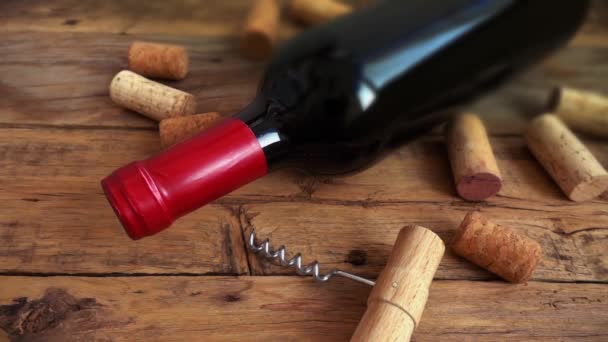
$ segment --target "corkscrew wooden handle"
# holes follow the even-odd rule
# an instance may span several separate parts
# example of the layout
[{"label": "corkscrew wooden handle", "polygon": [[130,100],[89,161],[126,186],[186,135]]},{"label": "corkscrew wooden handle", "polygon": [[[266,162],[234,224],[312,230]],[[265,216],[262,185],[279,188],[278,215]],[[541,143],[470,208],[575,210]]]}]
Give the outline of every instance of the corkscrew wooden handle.
[{"label": "corkscrew wooden handle", "polygon": [[419,322],[427,300],[430,285],[445,251],[445,245],[437,235],[428,229],[418,226],[409,226],[402,229],[399,234],[386,267],[380,275],[368,299],[368,307],[350,342],[369,341],[409,341],[415,328]]}]

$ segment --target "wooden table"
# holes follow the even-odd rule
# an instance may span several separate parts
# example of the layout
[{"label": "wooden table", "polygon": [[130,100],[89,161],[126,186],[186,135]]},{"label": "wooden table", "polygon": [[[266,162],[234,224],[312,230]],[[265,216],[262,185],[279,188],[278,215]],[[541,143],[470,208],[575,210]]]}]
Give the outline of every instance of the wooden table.
[{"label": "wooden table", "polygon": [[[253,226],[260,235],[321,262],[326,269],[337,267],[369,277],[379,275],[398,230],[409,222],[429,227],[448,241],[466,212],[476,210],[541,242],[545,257],[528,285],[510,285],[447,252],[437,273],[422,322],[415,335],[416,341],[508,340],[545,340],[608,341],[608,197],[584,204],[570,203],[529,153],[520,135],[530,117],[541,112],[549,88],[560,83],[608,92],[608,3],[597,0],[587,25],[568,48],[476,104],[474,110],[484,115],[506,184],[498,197],[479,204],[466,203],[456,197],[442,137],[436,132],[413,142],[368,171],[345,178],[321,178],[290,171],[274,173],[180,220],[171,230],[135,243],[126,237],[102,195],[98,180],[125,163],[151,155],[160,149],[156,123],[112,105],[107,88],[113,75],[126,67],[126,48],[133,39],[145,39],[183,44],[190,50],[192,71],[186,81],[169,84],[196,94],[200,112],[219,111],[228,115],[243,107],[252,97],[263,66],[243,59],[238,52],[237,35],[249,2],[245,0],[217,1],[152,1],[120,0],[93,2],[71,0],[39,1],[4,0],[0,6],[0,327],[0,340],[126,340],[348,340],[360,318],[370,289],[341,279],[320,285],[262,261],[246,251],[244,239]],[[599,160],[608,167],[608,143],[584,138]],[[285,37],[293,33],[295,28],[285,25]]]}]

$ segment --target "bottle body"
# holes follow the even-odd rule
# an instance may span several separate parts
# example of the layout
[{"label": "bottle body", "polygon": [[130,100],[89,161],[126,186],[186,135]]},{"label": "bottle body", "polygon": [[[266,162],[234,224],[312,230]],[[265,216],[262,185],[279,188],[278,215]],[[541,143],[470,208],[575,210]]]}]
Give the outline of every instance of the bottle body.
[{"label": "bottle body", "polygon": [[[442,122],[472,99],[493,89],[530,64],[536,62],[566,42],[575,32],[586,12],[587,2],[569,2],[500,0],[486,1],[454,0],[433,2],[418,0],[414,1],[388,1],[364,13],[342,19],[292,41],[281,50],[269,68],[254,103],[235,116],[248,124],[263,143],[270,169],[292,166],[327,175],[348,173],[368,166],[384,154]],[[550,6],[553,18],[550,25],[538,25],[545,16]]]},{"label": "bottle body", "polygon": [[[301,35],[284,46],[271,63],[261,83],[258,95],[251,105],[225,122],[145,161],[133,163],[117,171],[102,181],[106,196],[130,236],[135,239],[154,234],[168,227],[175,219],[264,175],[269,170],[290,166],[330,175],[349,173],[367,167],[384,154],[441,122],[451,113],[474,97],[490,90],[527,65],[538,60],[562,45],[573,35],[586,13],[589,1],[513,0],[453,0],[431,1],[421,0],[399,1],[384,1],[366,10],[321,26]],[[552,21],[537,25],[547,14],[547,8],[551,8]]]}]

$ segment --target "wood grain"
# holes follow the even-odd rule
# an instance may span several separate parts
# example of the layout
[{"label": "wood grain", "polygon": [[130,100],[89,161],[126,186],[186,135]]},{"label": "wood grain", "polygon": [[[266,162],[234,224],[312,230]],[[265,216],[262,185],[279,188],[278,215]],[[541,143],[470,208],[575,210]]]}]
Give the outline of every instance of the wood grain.
[{"label": "wood grain", "polygon": [[[286,245],[290,253],[302,252],[307,263],[317,259],[325,270],[339,268],[369,277],[376,277],[383,268],[391,250],[392,245],[400,228],[408,224],[424,225],[438,234],[448,245],[466,213],[473,208],[429,203],[411,203],[407,205],[386,205],[361,207],[321,204],[284,203],[249,204],[242,207],[242,218],[248,236],[248,227],[255,227],[260,239],[269,238],[274,246]],[[527,215],[520,211],[499,209],[488,207],[480,211],[497,223],[508,226],[540,243],[544,251],[543,257],[533,276],[534,280],[559,281],[585,281],[608,282],[608,257],[605,253],[608,230],[602,229],[585,231],[569,235],[552,231],[551,219],[544,220],[535,217],[537,211]],[[463,260],[448,250],[436,274],[436,279],[496,279],[493,275]],[[273,265],[252,255],[249,259],[253,275],[292,275],[294,271]]]},{"label": "wood grain", "polygon": [[[0,328],[6,330],[13,337],[39,341],[98,340],[126,341],[139,340],[153,341],[174,340],[257,341],[271,340],[304,341],[345,341],[350,337],[363,313],[370,288],[341,279],[322,285],[313,283],[310,279],[290,277],[188,277],[102,278],[58,277],[42,278],[35,282],[26,277],[1,277],[0,282]],[[553,341],[603,341],[608,337],[608,312],[606,308],[608,297],[604,286],[591,284],[562,284],[530,283],[526,286],[513,286],[502,283],[459,281],[437,281],[432,284],[428,304],[414,336],[415,341],[494,341],[498,340]],[[41,315],[24,315],[24,311],[39,313],[45,308],[56,308]]]},{"label": "wood grain", "polygon": [[[0,211],[0,272],[79,273],[121,272],[134,273],[198,273],[242,274],[248,272],[239,223],[229,209],[212,205],[177,222],[172,229],[153,238],[135,242],[128,239],[103,196],[99,180],[126,161],[124,152],[136,146],[138,151],[127,158],[141,158],[159,149],[157,138],[150,140],[151,132],[52,130],[18,130],[1,130],[0,137],[0,200],[2,204]],[[124,133],[132,138],[130,147],[125,146]]]},{"label": "wood grain", "polygon": [[[185,218],[163,234],[135,243],[128,240],[105,201],[99,187],[99,180],[116,168],[133,160],[141,159],[159,150],[157,133],[145,131],[58,129],[1,129],[0,136],[0,199],[4,202],[0,214],[0,249],[7,258],[0,258],[0,269],[6,272],[96,272],[203,273],[213,272],[241,274],[247,272],[240,227],[256,226],[262,236],[271,237],[276,244],[285,244],[293,251],[302,251],[308,258],[317,258],[329,267],[340,266],[375,277],[383,266],[398,229],[407,224],[429,225],[447,239],[468,211],[478,208],[499,223],[515,227],[539,241],[548,252],[534,279],[566,281],[608,281],[608,259],[602,252],[608,242],[608,213],[603,200],[573,206],[561,193],[559,189],[532,159],[520,138],[495,138],[495,149],[505,177],[505,190],[497,199],[479,204],[469,204],[458,199],[453,189],[446,153],[439,138],[427,138],[412,144],[363,173],[344,178],[322,179],[288,171],[273,174],[248,186]],[[452,279],[487,279],[489,275],[448,254],[437,277]],[[253,274],[270,274],[290,272],[262,266],[252,259]],[[366,265],[356,266],[347,262],[351,253],[355,261],[360,252],[367,255]],[[608,156],[607,146],[595,144],[594,149],[605,163]],[[147,256],[134,259],[134,249]],[[232,251],[223,249],[226,244],[233,246]]]},{"label": "wood grain", "polygon": [[[239,34],[251,3],[247,0],[215,1],[176,1],[169,7],[163,0],[155,0],[143,2],[135,0],[96,2],[84,2],[73,0],[56,0],[50,1],[36,0],[25,3],[10,0],[3,3],[0,31],[11,32],[37,31],[46,32],[112,33],[117,34],[148,34],[202,36],[235,36]],[[283,31],[294,31],[294,26],[286,19],[283,23]]]},{"label": "wood grain", "polygon": [[[182,0],[173,2],[171,7],[161,0],[141,1],[133,0],[94,2],[85,2],[74,0],[34,0],[25,2],[17,0],[7,0],[3,2],[0,17],[0,32],[71,32],[94,33],[137,34],[184,35],[193,36],[237,36],[246,17],[250,4],[250,0],[239,0],[207,2]],[[602,38],[608,30],[606,24],[608,16],[608,7],[604,0],[593,0],[591,12],[578,37],[581,42],[590,42],[601,43],[598,38]],[[298,29],[288,20],[283,20],[281,30],[287,38]],[[366,1],[341,0],[348,3],[359,4]]]},{"label": "wood grain", "polygon": [[[112,77],[121,70],[127,68],[127,53],[130,43],[138,38],[108,34],[54,33],[18,33],[5,35],[0,40],[0,48],[3,52],[3,58],[0,62],[0,71],[3,75],[0,85],[0,92],[4,94],[0,99],[0,124],[11,125],[24,125],[108,127],[157,129],[155,122],[113,104],[110,99],[108,90]],[[191,61],[190,73],[186,80],[178,82],[162,82],[167,85],[193,94],[198,100],[197,112],[218,111],[222,113],[232,113],[243,108],[253,96],[261,68],[241,58],[236,47],[224,39],[211,37],[206,39],[146,37],[138,37],[142,39],[187,46]]]},{"label": "wood grain", "polygon": [[[435,202],[447,205],[478,206],[473,204],[462,203],[456,195],[450,172],[446,149],[442,137],[428,137],[416,141],[398,150],[376,165],[360,173],[345,177],[324,177],[314,176],[291,170],[278,171],[225,197],[221,202],[226,204],[250,202],[281,201],[341,202],[354,205],[370,205],[375,203],[396,204]],[[19,183],[26,183],[36,189],[47,187],[57,188],[63,186],[49,181],[47,177],[62,175],[68,177],[85,177],[90,184],[95,183],[114,169],[131,161],[144,158],[160,151],[158,133],[153,131],[129,131],[113,129],[19,129],[1,129],[0,139],[3,165],[0,172],[4,177],[19,177]],[[505,181],[505,186],[498,197],[478,205],[483,206],[532,211],[545,211],[554,215],[562,214],[562,231],[567,233],[586,229],[608,227],[604,200],[576,205],[567,200],[557,186],[534,159],[521,137],[493,137],[492,144]],[[608,146],[602,142],[585,139],[585,143],[603,165],[608,165]],[[576,213],[585,218],[583,222],[576,222]]]},{"label": "wood grain", "polygon": [[[280,200],[280,196],[286,196],[294,200],[308,199],[314,202],[344,202],[357,205],[371,205],[375,202],[401,204],[412,202],[441,202],[447,205],[458,205],[471,207],[484,206],[549,212],[562,214],[565,232],[571,232],[588,228],[597,228],[608,227],[604,201],[591,202],[584,205],[575,206],[563,195],[558,187],[535,160],[521,137],[493,137],[491,141],[504,182],[504,186],[498,196],[480,204],[465,204],[457,196],[451,173],[444,139],[437,137],[429,137],[420,139],[396,151],[373,167],[360,173],[345,177],[325,177],[309,175],[292,171],[282,171],[261,180],[234,193],[231,197],[242,197],[252,200]],[[608,145],[602,142],[586,139],[585,143],[603,165],[608,165]],[[569,214],[585,214],[585,222],[568,219]]]},{"label": "wood grain", "polygon": [[[178,221],[172,229],[136,243],[127,239],[103,197],[98,181],[116,167],[159,151],[157,123],[113,105],[106,90],[113,75],[127,66],[127,48],[136,39],[186,45],[191,56],[191,72],[185,81],[165,83],[194,94],[200,102],[196,112],[217,111],[227,116],[238,111],[252,99],[264,65],[241,58],[238,38],[250,1],[146,1],[4,0],[0,7],[0,192],[0,341],[11,339],[47,341],[84,340],[296,340],[325,341],[348,340],[363,314],[369,288],[340,279],[321,285],[293,276],[293,272],[272,266],[245,251],[243,238],[253,225],[262,237],[302,253],[307,261],[317,258],[326,270],[334,266],[375,278],[384,266],[398,230],[406,224],[421,224],[435,231],[448,242],[467,211],[478,209],[497,223],[506,225],[538,241],[546,252],[532,282],[520,287],[492,281],[494,276],[447,252],[433,283],[428,305],[414,337],[416,341],[508,340],[541,341],[607,341],[608,224],[607,195],[599,200],[581,205],[570,203],[533,158],[519,136],[532,117],[542,112],[550,89],[559,84],[608,93],[608,3],[596,0],[587,23],[569,47],[466,109],[483,114],[506,185],[496,199],[471,205],[456,198],[443,141],[437,134],[417,140],[361,174],[338,178],[315,177],[292,171],[278,171]],[[604,166],[608,165],[608,145],[585,137],[584,142]],[[284,19],[280,35],[283,41],[299,30]],[[266,277],[217,277],[212,275],[241,275],[252,273]]]},{"label": "wood grain", "polygon": [[[35,1],[25,5],[15,1],[9,1],[0,6],[0,32],[4,32],[0,41],[0,49],[4,52],[0,67],[3,78],[0,82],[0,91],[10,95],[0,98],[0,124],[9,125],[22,124],[73,126],[155,128],[154,122],[112,105],[107,96],[107,87],[113,75],[127,66],[127,49],[132,41],[142,39],[186,46],[190,53],[192,70],[186,80],[167,84],[195,95],[200,103],[197,112],[217,111],[228,116],[240,110],[253,98],[264,65],[246,60],[239,52],[238,33],[247,8],[244,0],[208,4],[184,3],[176,5],[162,14],[149,13],[161,8],[161,2],[112,1],[93,4],[64,0],[48,2]],[[608,44],[572,45],[508,84],[501,90],[478,101],[468,109],[483,115],[491,134],[520,134],[531,117],[542,112],[550,89],[557,85],[566,85],[608,93],[608,86],[600,80],[608,77],[607,63],[597,63],[608,57]],[[583,30],[597,37],[601,20],[593,19],[593,27]],[[78,21],[72,25],[62,22]],[[124,26],[131,27],[126,32]]]}]

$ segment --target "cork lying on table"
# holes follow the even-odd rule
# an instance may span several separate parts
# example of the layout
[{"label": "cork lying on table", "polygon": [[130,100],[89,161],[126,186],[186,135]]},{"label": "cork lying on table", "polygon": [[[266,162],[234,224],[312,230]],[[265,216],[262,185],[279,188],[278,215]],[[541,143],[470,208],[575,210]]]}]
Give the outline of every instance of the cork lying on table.
[{"label": "cork lying on table", "polygon": [[526,139],[528,146],[534,155],[570,199],[577,202],[591,200],[608,191],[608,173],[582,142],[573,134],[559,118],[554,115],[546,114],[534,120],[530,125],[526,133]]},{"label": "cork lying on table", "polygon": [[292,18],[297,21],[309,25],[314,25],[322,23],[337,17],[351,13],[353,9],[350,5],[344,3],[338,0],[291,0],[289,7],[289,13]]},{"label": "cork lying on table", "polygon": [[165,119],[160,122],[159,126],[161,145],[162,148],[166,148],[187,139],[208,128],[221,120],[222,116],[216,112],[209,112],[211,113],[206,113]]},{"label": "cork lying on table", "polygon": [[464,199],[470,201],[482,201],[497,194],[502,186],[502,178],[485,128],[478,116],[471,114],[464,114],[455,118],[448,126],[446,132],[446,137],[449,157],[458,194]]},{"label": "cork lying on table", "polygon": [[257,59],[267,58],[271,55],[278,37],[280,18],[280,8],[278,0],[255,0],[247,20],[245,26],[241,40],[241,47],[245,55],[250,58]]},{"label": "cork lying on table", "polygon": [[574,130],[600,137],[608,138],[608,98],[596,93],[570,88],[562,87],[564,88],[556,88],[552,93],[549,103],[549,110],[553,112],[565,123]]},{"label": "cork lying on table", "polygon": [[130,109],[157,121],[172,117],[194,114],[196,109],[196,101],[193,95],[164,85],[147,79],[130,71],[123,70],[114,77],[110,85],[110,98],[117,104],[126,108]]},{"label": "cork lying on table", "polygon": [[189,59],[187,51],[184,47],[175,45],[146,42],[140,41],[135,41],[130,46],[128,53],[128,61],[129,69],[140,75],[153,78],[159,78],[175,80],[181,80],[185,78],[188,72],[189,64]]},{"label": "cork lying on table", "polygon": [[464,219],[452,243],[452,250],[458,255],[481,267],[486,269],[513,283],[522,283],[528,281],[542,256],[542,248],[537,242],[508,228],[492,223],[479,212],[470,212]]}]

